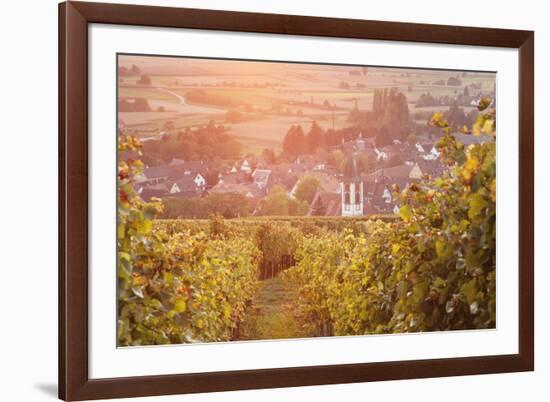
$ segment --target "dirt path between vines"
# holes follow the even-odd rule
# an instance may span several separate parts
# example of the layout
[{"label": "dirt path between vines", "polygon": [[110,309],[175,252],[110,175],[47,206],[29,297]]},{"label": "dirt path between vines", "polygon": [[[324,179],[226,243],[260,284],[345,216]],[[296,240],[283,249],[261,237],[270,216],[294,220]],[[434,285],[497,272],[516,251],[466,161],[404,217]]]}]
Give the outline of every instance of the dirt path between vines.
[{"label": "dirt path between vines", "polygon": [[260,284],[260,288],[253,301],[245,320],[241,323],[239,340],[277,339],[294,338],[304,337],[303,332],[293,313],[294,309],[294,302],[296,298],[296,289],[288,282],[283,280],[280,274],[276,278],[264,280]]}]

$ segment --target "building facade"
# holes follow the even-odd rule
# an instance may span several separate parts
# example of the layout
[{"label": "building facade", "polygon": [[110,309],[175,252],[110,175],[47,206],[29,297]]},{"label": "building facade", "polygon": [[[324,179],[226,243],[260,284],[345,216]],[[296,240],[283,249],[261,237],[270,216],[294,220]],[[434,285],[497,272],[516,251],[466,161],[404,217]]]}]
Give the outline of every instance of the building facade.
[{"label": "building facade", "polygon": [[363,181],[358,172],[354,153],[352,151],[344,167],[344,173],[342,181],[340,182],[341,204],[341,212],[342,216],[354,217],[355,216],[363,216],[364,202],[364,188]]}]

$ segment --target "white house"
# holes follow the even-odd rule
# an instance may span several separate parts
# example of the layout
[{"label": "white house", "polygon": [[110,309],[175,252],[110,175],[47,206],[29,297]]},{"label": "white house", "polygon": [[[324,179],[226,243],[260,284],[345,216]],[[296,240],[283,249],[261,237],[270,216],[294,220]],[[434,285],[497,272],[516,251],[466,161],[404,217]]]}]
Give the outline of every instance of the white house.
[{"label": "white house", "polygon": [[242,171],[249,173],[251,173],[252,170],[250,165],[248,161],[245,158],[242,163],[240,169]]}]

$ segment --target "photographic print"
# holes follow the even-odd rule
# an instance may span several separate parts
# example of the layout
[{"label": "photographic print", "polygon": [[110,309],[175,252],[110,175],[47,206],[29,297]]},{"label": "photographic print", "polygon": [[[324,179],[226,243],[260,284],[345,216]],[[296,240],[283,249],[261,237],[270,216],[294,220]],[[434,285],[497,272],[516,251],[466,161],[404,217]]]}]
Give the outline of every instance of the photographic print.
[{"label": "photographic print", "polygon": [[424,69],[386,66],[362,66],[120,54],[117,58],[118,167],[117,224],[117,346],[130,346],[264,340],[485,329],[496,329],[496,72]]}]

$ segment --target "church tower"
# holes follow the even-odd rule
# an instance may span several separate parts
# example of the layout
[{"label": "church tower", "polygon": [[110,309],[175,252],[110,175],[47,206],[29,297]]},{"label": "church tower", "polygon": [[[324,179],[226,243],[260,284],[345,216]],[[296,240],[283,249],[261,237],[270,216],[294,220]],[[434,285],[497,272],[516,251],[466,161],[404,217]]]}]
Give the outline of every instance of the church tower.
[{"label": "church tower", "polygon": [[363,212],[364,194],[363,181],[358,173],[354,152],[351,152],[350,155],[346,161],[344,167],[344,173],[342,181],[340,182],[341,202],[341,206],[342,216],[362,216]]}]

